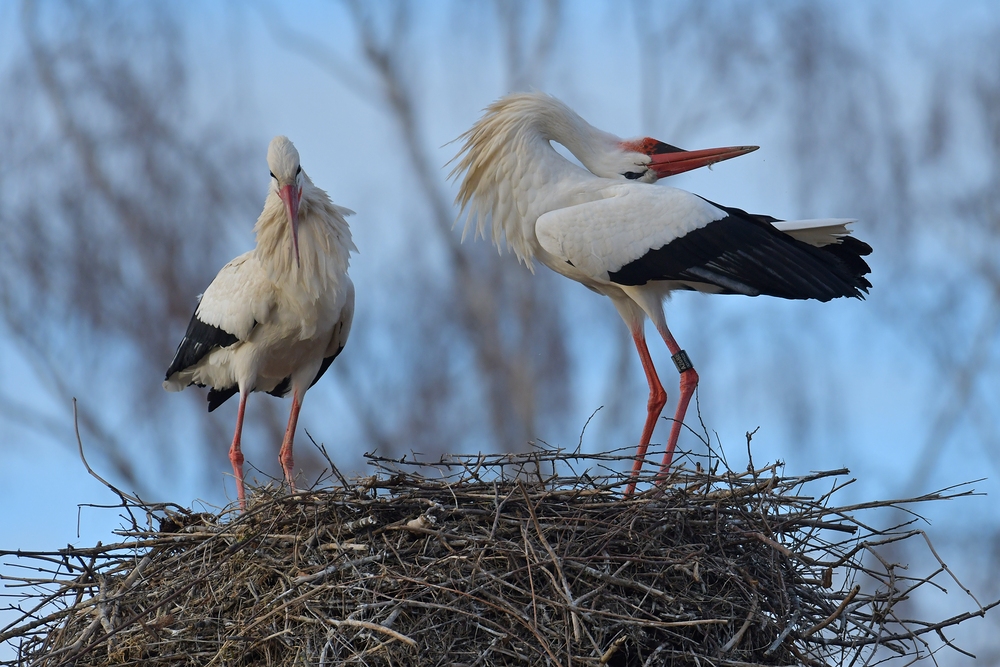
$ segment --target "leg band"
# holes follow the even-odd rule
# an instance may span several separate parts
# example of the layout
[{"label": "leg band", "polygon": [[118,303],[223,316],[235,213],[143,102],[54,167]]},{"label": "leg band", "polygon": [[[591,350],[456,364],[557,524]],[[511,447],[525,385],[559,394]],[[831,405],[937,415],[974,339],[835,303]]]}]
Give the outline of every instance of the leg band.
[{"label": "leg band", "polygon": [[680,374],[687,370],[693,369],[693,365],[686,351],[681,350],[677,353],[671,357]]}]

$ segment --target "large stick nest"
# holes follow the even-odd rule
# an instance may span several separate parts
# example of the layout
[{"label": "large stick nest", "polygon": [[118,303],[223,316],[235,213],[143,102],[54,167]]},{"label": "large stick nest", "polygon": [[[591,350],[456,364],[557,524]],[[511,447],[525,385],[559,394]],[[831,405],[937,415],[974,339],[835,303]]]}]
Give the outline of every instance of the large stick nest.
[{"label": "large stick nest", "polygon": [[970,494],[963,488],[908,500],[835,507],[830,498],[845,483],[846,469],[784,478],[776,465],[739,474],[719,470],[718,462],[674,473],[660,488],[645,479],[637,496],[622,500],[626,460],[613,456],[578,456],[550,450],[525,456],[457,456],[427,464],[371,458],[377,469],[373,477],[289,496],[272,485],[253,492],[247,512],[198,513],[173,505],[154,505],[122,499],[126,523],[120,543],[46,553],[4,552],[27,560],[34,575],[6,582],[24,590],[16,607],[23,616],[0,631],[0,640],[17,647],[16,665],[429,665],[477,667],[495,665],[819,665],[875,662],[889,655],[910,657],[931,654],[945,637],[939,630],[985,612],[985,607],[942,621],[905,620],[899,607],[916,589],[953,576],[942,563],[926,576],[909,573],[883,555],[886,546],[915,537],[937,559],[923,533],[906,524],[879,531],[854,518],[862,511]]}]

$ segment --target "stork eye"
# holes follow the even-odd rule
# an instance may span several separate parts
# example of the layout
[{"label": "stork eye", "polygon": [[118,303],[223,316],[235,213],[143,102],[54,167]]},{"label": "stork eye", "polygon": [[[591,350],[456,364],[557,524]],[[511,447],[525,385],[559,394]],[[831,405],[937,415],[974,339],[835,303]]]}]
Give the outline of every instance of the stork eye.
[{"label": "stork eye", "polygon": [[297,168],[296,172],[296,176],[297,176],[302,172],[300,164]]},{"label": "stork eye", "polygon": [[271,178],[277,180],[275,175],[273,174],[273,170],[272,172],[269,172]]},{"label": "stork eye", "polygon": [[635,180],[640,178],[645,175],[646,171],[638,172],[629,171],[622,174],[625,178],[631,180]]}]

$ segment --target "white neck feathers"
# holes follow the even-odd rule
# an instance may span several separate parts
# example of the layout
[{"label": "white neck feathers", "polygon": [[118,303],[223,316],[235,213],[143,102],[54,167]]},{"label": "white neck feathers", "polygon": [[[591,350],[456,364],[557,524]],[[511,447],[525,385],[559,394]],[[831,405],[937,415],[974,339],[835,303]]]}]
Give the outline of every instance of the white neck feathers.
[{"label": "white neck feathers", "polygon": [[529,189],[537,192],[545,182],[562,178],[571,172],[585,172],[558,154],[549,142],[554,141],[563,145],[586,164],[588,157],[607,149],[617,138],[594,128],[557,99],[541,93],[521,93],[507,96],[490,105],[480,119],[458,139],[464,142],[450,177],[464,174],[455,203],[468,215],[463,236],[473,227],[477,236],[487,237],[487,219],[491,220],[490,239],[500,248],[503,242],[530,268],[535,252],[534,224],[539,214],[545,212],[531,205]]},{"label": "white neck feathers", "polygon": [[315,186],[306,176],[298,213],[299,265],[295,261],[291,231],[283,203],[275,191],[269,193],[262,212],[254,227],[257,243],[254,253],[274,283],[291,281],[301,286],[311,296],[316,297],[324,291],[336,288],[338,280],[348,271],[350,253],[358,251],[353,242],[350,229],[344,218],[354,211],[333,204],[326,192]]}]

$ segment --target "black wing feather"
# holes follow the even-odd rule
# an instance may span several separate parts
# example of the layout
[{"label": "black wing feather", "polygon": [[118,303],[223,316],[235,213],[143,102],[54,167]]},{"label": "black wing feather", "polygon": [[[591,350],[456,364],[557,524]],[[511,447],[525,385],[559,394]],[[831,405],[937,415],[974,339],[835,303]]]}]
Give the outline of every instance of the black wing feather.
[{"label": "black wing feather", "polygon": [[310,387],[314,386],[325,373],[336,358],[337,358],[344,348],[342,344],[335,353],[331,356],[324,358],[320,368]]},{"label": "black wing feather", "polygon": [[[177,372],[182,371],[196,364],[214,349],[227,347],[240,341],[237,336],[219,327],[205,323],[198,318],[197,308],[189,323],[187,330],[178,347],[166,373],[166,380]],[[213,411],[238,392],[238,387],[234,386],[226,388],[211,388],[207,396],[209,413]],[[254,320],[251,330],[258,324]]]},{"label": "black wing feather", "polygon": [[238,393],[238,385],[234,385],[224,389],[218,389],[212,388],[207,395],[208,407],[208,413],[213,411],[233,396]]},{"label": "black wing feather", "polygon": [[751,215],[739,209],[726,207],[709,202],[728,213],[728,215],[650,252],[609,274],[612,281],[624,285],[640,285],[657,280],[682,281],[713,284],[727,293],[740,293],[753,296],[763,294],[790,299],[816,299],[823,301],[846,296],[862,298],[872,284],[864,277],[871,270],[862,257],[872,252],[869,245],[852,237],[844,237],[841,243],[818,247],[799,241],[769,224],[777,220],[768,216]]},{"label": "black wing feather", "polygon": [[168,368],[165,379],[169,379],[176,372],[185,370],[196,364],[214,348],[230,346],[239,340],[235,335],[215,326],[206,323],[199,319],[196,310],[191,319],[186,332],[179,345],[172,361]]}]

